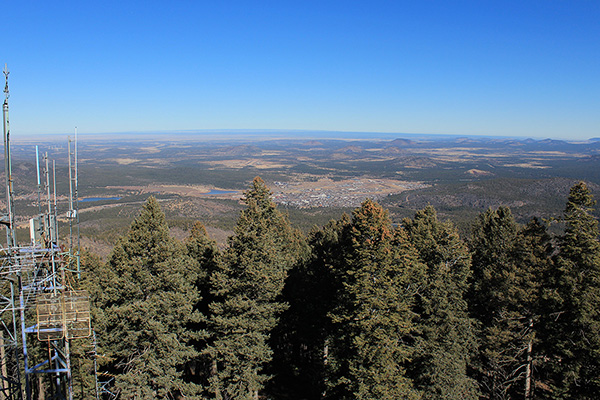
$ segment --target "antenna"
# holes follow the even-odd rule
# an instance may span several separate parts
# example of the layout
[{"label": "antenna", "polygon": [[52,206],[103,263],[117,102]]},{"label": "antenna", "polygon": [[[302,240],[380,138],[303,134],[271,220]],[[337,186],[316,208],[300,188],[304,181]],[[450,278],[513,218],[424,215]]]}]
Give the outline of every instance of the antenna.
[{"label": "antenna", "polygon": [[73,219],[75,216],[75,212],[73,208],[73,182],[72,165],[71,140],[69,136],[68,141],[68,157],[69,179],[69,209],[67,215],[69,219],[70,236],[69,245],[71,251],[73,248]]},{"label": "antenna", "polygon": [[[70,192],[69,201],[69,211],[68,211],[70,231],[70,251],[73,252],[75,247],[74,238],[74,233],[77,237],[77,241],[76,245],[77,249],[75,253],[75,258],[77,261],[77,266],[78,278],[80,271],[80,261],[79,257],[80,237],[79,217],[78,206],[78,157],[77,150],[78,152],[77,139],[77,127],[75,127],[75,140],[73,146],[73,150],[72,152],[71,143],[72,141],[70,137],[68,142],[69,170],[69,188]],[[73,231],[73,225],[74,221],[76,225],[76,232]]]},{"label": "antenna", "polygon": [[10,73],[7,67],[7,64],[5,64],[5,68],[4,68],[3,72],[5,76],[5,86],[4,90],[5,96],[5,102],[7,101],[9,97],[8,78],[9,73]]},{"label": "antenna", "polygon": [[47,213],[45,218],[46,230],[49,235],[48,239],[51,247],[58,244],[58,231],[56,221],[56,213],[52,211],[52,201],[50,183],[50,174],[49,165],[48,152],[45,152],[44,156],[45,164],[45,168],[44,172],[45,178],[46,199],[47,207]]},{"label": "antenna", "polygon": [[74,152],[75,172],[75,193],[76,199],[77,201],[77,196],[78,176],[78,134],[77,127],[75,127],[75,141]]},{"label": "antenna", "polygon": [[47,196],[47,203],[48,215],[52,215],[51,202],[51,191],[50,186],[49,167],[48,152],[45,152],[44,158],[45,162],[45,176],[46,180],[45,184],[47,192],[46,194]]},{"label": "antenna", "polygon": [[[31,243],[20,247],[16,241],[12,168],[10,152],[10,135],[8,115],[8,67],[4,67],[5,83],[3,108],[6,193],[6,214],[0,212],[0,224],[5,225],[7,232],[6,248],[2,242],[0,253],[0,399],[31,400],[36,394],[33,384],[42,373],[49,376],[42,381],[50,383],[46,388],[39,388],[58,400],[73,400],[73,381],[70,343],[71,339],[91,336],[91,321],[89,315],[89,297],[86,291],[74,290],[71,282],[75,272],[79,273],[79,256],[60,245],[58,234],[56,165],[53,160],[52,182],[54,191],[52,199],[48,152],[43,153],[43,164],[39,149],[36,145],[37,189],[40,214],[29,220]],[[73,154],[69,139],[69,187],[70,191],[68,217],[72,224],[77,218],[77,205],[73,205],[73,199],[77,200],[77,147],[75,147],[75,166],[73,166]],[[38,340],[47,342],[48,352],[40,352],[28,342],[31,334],[36,334]],[[77,259],[77,272],[71,267]]]},{"label": "antenna", "polygon": [[75,180],[74,184],[75,188],[74,196],[76,217],[77,239],[77,245],[76,256],[77,264],[78,280],[80,277],[80,235],[79,212],[78,185],[78,131],[76,126],[75,129],[75,143],[74,154]]},{"label": "antenna", "polygon": [[6,64],[3,72],[5,76],[5,89],[4,87],[5,99],[3,105],[3,119],[4,141],[5,176],[6,190],[6,215],[0,219],[1,223],[7,226],[7,246],[9,249],[16,244],[16,238],[14,225],[13,202],[13,191],[12,170],[10,148],[9,110],[8,102],[9,94],[9,88],[8,83],[9,71]]},{"label": "antenna", "polygon": [[53,162],[53,194],[54,212],[54,216],[55,230],[58,238],[58,222],[57,213],[58,215],[57,208],[57,201],[56,180],[56,164],[54,159]]},{"label": "antenna", "polygon": [[40,171],[39,152],[37,144],[35,147],[36,151],[36,161],[37,181],[37,185],[38,205],[38,214],[42,214],[41,197],[41,186]]}]

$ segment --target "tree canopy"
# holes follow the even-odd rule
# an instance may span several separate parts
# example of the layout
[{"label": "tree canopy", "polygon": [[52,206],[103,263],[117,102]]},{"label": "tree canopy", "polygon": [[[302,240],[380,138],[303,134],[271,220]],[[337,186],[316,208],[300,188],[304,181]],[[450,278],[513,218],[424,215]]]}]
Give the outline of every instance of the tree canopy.
[{"label": "tree canopy", "polygon": [[556,329],[553,333],[553,343],[557,353],[553,359],[555,370],[555,391],[561,398],[595,398],[600,391],[600,310],[598,306],[600,302],[600,248],[598,222],[592,213],[595,202],[585,182],[579,182],[571,188],[564,213],[565,231],[559,242],[559,252],[556,258],[558,269],[557,289],[561,300],[561,306],[556,315]]},{"label": "tree canopy", "polygon": [[271,194],[262,179],[256,177],[244,198],[247,208],[242,211],[235,229],[235,235],[230,238],[228,247],[224,254],[223,261],[211,277],[212,294],[216,300],[210,305],[210,328],[215,338],[208,350],[215,361],[215,370],[211,380],[213,393],[218,399],[222,396],[244,399],[256,399],[268,378],[263,369],[273,356],[268,341],[271,332],[276,325],[280,314],[288,306],[279,299],[288,272],[299,255],[300,244],[286,217],[278,211],[271,198]]},{"label": "tree canopy", "polygon": [[[535,217],[526,224],[519,224],[507,206],[481,211],[468,238],[462,238],[452,223],[439,221],[435,208],[428,206],[396,225],[385,208],[369,199],[351,213],[312,230],[306,237],[291,226],[286,215],[278,209],[264,180],[255,178],[243,198],[245,204],[231,237],[222,249],[210,238],[201,222],[195,222],[184,242],[173,239],[158,201],[150,196],[124,236],[118,240],[106,262],[85,252],[82,261],[89,270],[80,284],[91,293],[93,318],[99,344],[99,369],[115,380],[111,389],[122,399],[148,399],[209,398],[235,400],[266,398],[297,400],[312,398],[335,399],[592,399],[600,390],[600,235],[590,188],[581,181],[571,188],[558,234],[549,232],[547,223]],[[75,372],[90,394],[92,385],[81,377],[88,364]]]},{"label": "tree canopy", "polygon": [[197,355],[193,347],[187,344],[194,334],[187,329],[189,324],[199,318],[193,307],[200,297],[193,285],[197,272],[189,268],[192,264],[185,254],[183,246],[170,237],[164,214],[155,198],[150,196],[139,215],[133,222],[126,236],[120,238],[102,271],[95,306],[102,311],[96,322],[101,342],[108,344],[103,347],[108,357],[108,363],[103,367],[116,376],[116,386],[122,398],[172,398],[176,393],[195,394],[196,388],[192,385],[187,385],[181,378],[184,364]]}]

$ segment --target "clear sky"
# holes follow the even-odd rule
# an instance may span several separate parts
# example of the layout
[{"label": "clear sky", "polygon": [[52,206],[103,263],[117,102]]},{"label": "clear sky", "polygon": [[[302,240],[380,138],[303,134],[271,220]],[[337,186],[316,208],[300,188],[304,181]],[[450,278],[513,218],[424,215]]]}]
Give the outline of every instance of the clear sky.
[{"label": "clear sky", "polygon": [[12,136],[21,134],[72,133],[76,125],[80,133],[222,129],[288,129],[545,137],[581,139],[600,136],[600,0],[477,1],[386,0],[206,1],[151,0],[55,1],[5,0],[0,8],[1,24],[0,64],[7,63],[10,71],[10,119]]}]

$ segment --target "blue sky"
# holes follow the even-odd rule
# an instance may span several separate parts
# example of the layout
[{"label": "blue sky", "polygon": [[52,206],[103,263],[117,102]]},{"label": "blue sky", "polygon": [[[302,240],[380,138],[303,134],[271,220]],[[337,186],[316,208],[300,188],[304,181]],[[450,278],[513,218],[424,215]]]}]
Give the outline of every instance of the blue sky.
[{"label": "blue sky", "polygon": [[5,1],[2,7],[0,62],[9,64],[10,76],[10,119],[12,136],[73,132],[76,125],[80,133],[222,129],[283,129],[545,137],[575,139],[600,137],[600,2],[596,0],[482,1],[349,1],[151,1]]}]

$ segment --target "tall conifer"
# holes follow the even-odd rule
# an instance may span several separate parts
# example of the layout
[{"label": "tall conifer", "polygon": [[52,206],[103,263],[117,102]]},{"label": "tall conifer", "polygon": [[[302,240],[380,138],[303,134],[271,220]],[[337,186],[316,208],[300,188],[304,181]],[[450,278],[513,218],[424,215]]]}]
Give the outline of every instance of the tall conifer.
[{"label": "tall conifer", "polygon": [[479,372],[478,378],[484,395],[493,399],[532,398],[532,376],[533,360],[539,352],[535,346],[537,332],[544,329],[542,325],[547,321],[546,312],[543,308],[543,302],[548,273],[551,267],[550,256],[551,251],[550,240],[543,225],[536,218],[523,228],[516,223],[508,207],[501,207],[481,213],[474,229],[471,245],[473,253],[473,281],[471,301],[472,312],[481,323],[481,344],[477,365]]},{"label": "tall conifer", "polygon": [[408,240],[404,231],[393,228],[387,212],[371,200],[367,200],[353,214],[349,234],[349,246],[343,271],[339,271],[343,287],[331,316],[336,329],[332,338],[332,353],[331,362],[332,374],[328,396],[337,399],[390,399],[394,398],[415,399],[419,397],[406,373],[406,366],[415,352],[412,344],[415,331],[413,308],[414,297],[421,288],[422,265],[418,262],[416,252]]},{"label": "tall conifer", "polygon": [[[208,314],[209,305],[213,300],[211,292],[210,279],[211,275],[217,271],[220,260],[220,252],[216,242],[209,237],[205,227],[202,223],[196,222],[192,227],[189,235],[184,242],[188,255],[195,263],[194,269],[198,272],[190,277],[200,295],[196,308],[200,311],[201,316],[206,317]],[[205,317],[201,325],[205,328],[206,322]]]},{"label": "tall conifer", "polygon": [[116,245],[106,266],[105,274],[100,279],[101,291],[97,291],[96,305],[102,309],[103,317],[96,328],[110,361],[106,368],[116,376],[116,388],[120,393],[121,398],[170,398],[179,393],[189,395],[197,392],[195,385],[188,385],[181,378],[183,365],[197,354],[189,344],[192,334],[187,328],[190,322],[198,317],[192,308],[199,298],[197,292],[191,283],[196,272],[190,268],[191,262],[184,254],[183,246],[170,237],[164,216],[156,199],[151,196],[143,207],[141,214],[134,220],[126,236],[121,238]]},{"label": "tall conifer", "polygon": [[460,238],[455,227],[451,224],[438,221],[436,211],[431,205],[415,214],[414,219],[406,219],[403,224],[408,234],[410,240],[418,251],[420,260],[427,266],[425,286],[418,297],[417,307],[419,324],[422,330],[418,356],[411,366],[411,371],[425,399],[477,399],[477,386],[474,380],[467,376],[467,364],[475,350],[475,323],[468,315],[466,299],[467,281],[470,275],[471,257],[466,245]]},{"label": "tall conifer", "polygon": [[213,271],[216,269],[217,260],[219,252],[216,242],[210,238],[203,224],[197,221],[192,227],[189,237],[185,241],[188,254],[201,265],[202,275],[198,277],[202,280]]},{"label": "tall conifer", "polygon": [[558,398],[568,398],[587,399],[596,398],[600,392],[600,249],[598,221],[592,214],[595,203],[588,187],[584,182],[579,182],[571,188],[564,214],[565,231],[559,242],[559,253],[557,258],[558,272],[558,291],[562,301],[562,307],[555,315],[555,336],[553,342],[556,353],[553,359],[556,372],[554,386],[554,396]]},{"label": "tall conifer", "polygon": [[200,319],[189,326],[195,333],[193,344],[199,353],[199,357],[189,363],[186,369],[186,378],[203,386],[206,393],[213,362],[207,351],[207,347],[211,339],[208,326],[209,305],[215,300],[211,294],[210,277],[217,269],[220,258],[220,253],[216,242],[209,237],[205,227],[202,223],[196,222],[192,227],[189,235],[184,242],[187,252],[198,272],[192,282],[195,289],[200,295],[198,301],[194,306],[195,310],[199,311]]},{"label": "tall conifer", "polygon": [[277,322],[279,314],[287,307],[279,298],[288,272],[298,256],[299,242],[286,217],[278,211],[263,180],[257,177],[243,198],[248,207],[242,211],[235,230],[235,235],[230,238],[223,262],[211,277],[212,292],[215,300],[210,306],[210,327],[215,338],[209,349],[211,356],[215,361],[212,379],[212,390],[216,398],[255,399],[269,377],[264,372],[265,365],[271,361],[272,351],[268,344],[269,335]]},{"label": "tall conifer", "polygon": [[532,218],[519,232],[517,239],[517,261],[521,266],[513,293],[515,307],[518,311],[523,322],[522,328],[524,333],[525,346],[524,361],[521,375],[522,379],[518,388],[519,397],[528,399],[541,397],[541,389],[536,392],[536,387],[546,386],[537,383],[542,382],[542,376],[538,373],[543,370],[548,356],[548,332],[553,329],[554,322],[551,313],[551,305],[555,296],[551,276],[555,268],[552,258],[554,248],[551,237],[547,231],[546,225],[537,218]]}]

